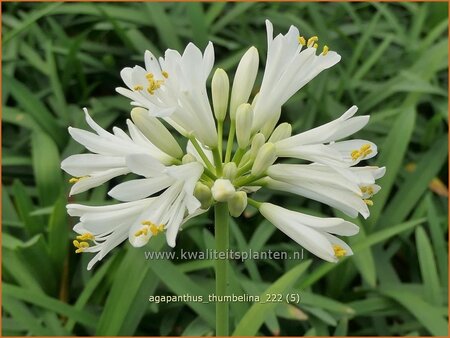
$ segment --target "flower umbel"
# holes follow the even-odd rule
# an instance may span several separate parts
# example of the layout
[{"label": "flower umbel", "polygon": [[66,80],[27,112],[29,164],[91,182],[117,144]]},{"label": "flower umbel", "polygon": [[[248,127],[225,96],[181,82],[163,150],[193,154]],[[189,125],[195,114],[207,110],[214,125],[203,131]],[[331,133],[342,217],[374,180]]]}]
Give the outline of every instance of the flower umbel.
[{"label": "flower umbel", "polygon": [[[140,177],[118,184],[107,193],[120,203],[104,206],[67,205],[68,213],[80,219],[73,229],[79,234],[73,241],[77,253],[96,253],[88,265],[88,270],[127,238],[133,247],[145,246],[154,236],[164,235],[169,246],[174,246],[181,226],[189,219],[203,213],[216,204],[227,207],[232,217],[239,217],[249,204],[257,208],[262,215],[284,233],[317,257],[332,262],[353,254],[351,248],[337,236],[351,236],[359,233],[357,225],[340,218],[321,218],[289,210],[270,203],[261,203],[248,196],[261,189],[271,189],[303,196],[337,209],[351,217],[369,217],[372,198],[381,188],[374,182],[385,174],[385,168],[355,166],[377,155],[377,145],[367,140],[343,140],[365,127],[370,116],[355,116],[358,107],[352,106],[338,119],[292,136],[292,126],[285,122],[278,125],[283,104],[318,74],[339,62],[341,57],[324,44],[321,48],[318,36],[304,38],[293,25],[285,35],[279,34],[274,39],[272,24],[266,20],[268,51],[260,92],[252,97],[259,64],[259,55],[256,47],[251,47],[241,59],[231,89],[228,76],[222,68],[215,71],[212,81],[212,101],[208,96],[206,82],[214,64],[214,48],[210,42],[203,53],[190,42],[182,54],[170,49],[159,60],[148,50],[144,56],[145,67],[137,66],[124,68],[120,74],[127,88],[117,88],[117,92],[132,100],[131,120],[127,121],[129,134],[115,126],[111,134],[95,123],[85,109],[85,118],[94,132],[69,127],[69,132],[76,141],[84,146],[90,153],[69,156],[60,166],[73,177],[71,195],[87,191],[121,175],[134,174]],[[188,139],[184,152],[166,125]],[[223,141],[224,126],[228,132],[227,143]],[[289,165],[280,161],[290,157]]]}]

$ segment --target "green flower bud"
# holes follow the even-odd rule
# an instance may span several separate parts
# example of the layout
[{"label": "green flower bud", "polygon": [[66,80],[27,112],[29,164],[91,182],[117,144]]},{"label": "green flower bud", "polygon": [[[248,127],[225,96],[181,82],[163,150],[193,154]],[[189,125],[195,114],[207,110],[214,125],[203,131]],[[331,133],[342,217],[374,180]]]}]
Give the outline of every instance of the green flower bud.
[{"label": "green flower bud", "polygon": [[175,158],[179,158],[183,156],[183,152],[176,140],[163,124],[155,117],[151,116],[147,110],[143,108],[134,108],[131,112],[131,117],[133,121],[137,127],[154,145],[167,154]]},{"label": "green flower bud", "polygon": [[288,123],[283,123],[276,127],[268,141],[269,142],[275,143],[286,138],[290,137],[292,132],[292,126]]},{"label": "green flower bud", "polygon": [[232,198],[228,200],[228,208],[231,216],[235,217],[239,217],[245,209],[247,205],[247,193],[243,191],[237,191]]},{"label": "green flower bud", "polygon": [[248,146],[250,139],[252,125],[253,117],[253,111],[249,103],[242,103],[238,108],[236,114],[236,136],[239,148],[244,149]]},{"label": "green flower bud", "polygon": [[193,193],[196,198],[200,201],[202,210],[203,209],[207,209],[211,206],[212,202],[212,193],[210,188],[206,185],[200,182],[197,182]]},{"label": "green flower bud", "polygon": [[215,116],[218,121],[224,121],[226,114],[228,106],[229,90],[229,80],[226,72],[223,69],[219,68],[215,71],[212,81],[211,85],[212,97],[214,112]]},{"label": "green flower bud", "polygon": [[253,138],[252,141],[250,153],[250,157],[253,159],[257,157],[256,156],[260,149],[264,144],[266,140],[265,136],[261,133],[257,133]]},{"label": "green flower bud", "polygon": [[232,181],[236,178],[237,171],[237,167],[235,163],[233,162],[229,162],[225,164],[223,168],[223,177]]},{"label": "green flower bud", "polygon": [[231,96],[230,103],[230,116],[232,121],[235,121],[235,117],[238,106],[243,103],[247,103],[251,93],[256,77],[258,69],[259,63],[259,57],[257,49],[255,47],[251,47],[244,55],[241,59],[236,71],[233,83]]},{"label": "green flower bud", "polygon": [[252,175],[258,176],[264,173],[267,169],[270,166],[274,163],[277,157],[276,154],[276,146],[272,143],[265,143],[260,149],[256,156],[255,161],[252,167],[251,172]]},{"label": "green flower bud", "polygon": [[189,154],[185,154],[182,159],[182,164],[188,164],[186,163],[196,162],[197,160],[192,154],[188,153]]}]

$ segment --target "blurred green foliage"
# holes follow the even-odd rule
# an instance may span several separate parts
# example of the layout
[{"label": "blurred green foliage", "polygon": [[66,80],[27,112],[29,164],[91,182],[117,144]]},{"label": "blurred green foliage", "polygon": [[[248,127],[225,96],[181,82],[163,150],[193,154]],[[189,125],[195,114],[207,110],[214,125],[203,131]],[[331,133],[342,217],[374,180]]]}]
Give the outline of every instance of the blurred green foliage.
[{"label": "blurred green foliage", "polygon": [[[447,133],[448,125],[447,86],[448,78],[447,3],[216,3],[2,3],[3,58],[2,157],[3,178],[2,217],[3,335],[208,335],[214,332],[214,304],[187,303],[157,304],[147,302],[150,295],[214,293],[213,261],[146,261],[140,249],[130,249],[128,244],[114,251],[92,271],[85,270],[89,255],[76,255],[71,245],[73,219],[66,217],[68,188],[67,177],[59,168],[61,159],[84,150],[67,133],[68,125],[85,127],[81,108],[86,106],[101,126],[123,125],[130,109],[128,100],[115,94],[114,88],[123,84],[118,74],[122,67],[143,62],[143,51],[149,49],[159,56],[167,48],[181,50],[189,40],[204,48],[209,39],[215,43],[216,67],[222,67],[232,75],[241,55],[251,44],[258,47],[263,61],[266,49],[264,18],[270,18],[277,32],[285,32],[292,23],[306,36],[314,35],[344,57],[337,66],[323,73],[292,98],[284,108],[282,119],[291,123],[295,131],[305,130],[335,118],[354,103],[362,114],[371,113],[371,122],[358,136],[377,142],[380,155],[369,163],[387,167],[387,173],[380,183],[382,190],[375,198],[371,218],[355,220],[361,227],[361,233],[350,240],[356,255],[335,265],[314,259],[300,264],[296,261],[234,261],[231,265],[230,293],[256,295],[268,291],[300,293],[301,304],[271,304],[231,303],[230,326],[242,335],[447,335],[447,289],[448,285],[447,236]],[[237,250],[281,250],[291,252],[301,250],[297,245],[249,209],[245,218],[232,222],[231,248]],[[179,238],[177,249],[202,250],[213,247],[213,229],[210,218],[205,216],[192,221]],[[332,210],[317,203],[285,194],[277,194],[277,201],[284,206],[318,215],[332,215]],[[105,203],[108,186],[104,185],[70,200],[95,204]],[[148,246],[153,250],[168,250],[161,238],[157,238]],[[271,199],[271,194],[261,195],[260,199]]]}]

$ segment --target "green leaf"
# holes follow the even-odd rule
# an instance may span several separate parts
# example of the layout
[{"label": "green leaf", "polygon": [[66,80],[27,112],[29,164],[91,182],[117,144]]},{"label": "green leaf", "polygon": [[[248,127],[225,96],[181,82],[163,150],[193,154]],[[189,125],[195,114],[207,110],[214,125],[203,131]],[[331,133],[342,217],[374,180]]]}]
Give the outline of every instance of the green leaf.
[{"label": "green leaf", "polygon": [[416,229],[416,242],[421,273],[424,284],[425,293],[427,301],[433,304],[438,305],[442,305],[444,299],[444,295],[442,293],[433,252],[430,242],[423,228],[420,227]]},{"label": "green leaf", "polygon": [[56,202],[54,206],[49,220],[48,233],[48,239],[49,255],[53,263],[59,274],[62,270],[67,255],[69,244],[69,227],[65,205],[67,201],[66,200],[65,195],[62,195]]},{"label": "green leaf", "polygon": [[393,289],[380,289],[381,292],[399,303],[408,311],[434,336],[448,336],[448,324],[437,308],[426,302],[414,293],[404,290],[400,287]]},{"label": "green leaf", "polygon": [[411,138],[415,122],[415,111],[413,107],[406,107],[402,113],[398,117],[392,126],[390,131],[384,142],[380,148],[380,155],[377,160],[378,166],[386,166],[386,175],[377,182],[382,188],[373,198],[374,205],[371,208],[371,216],[368,220],[367,223],[372,226],[376,223],[387,201],[390,192],[394,185],[395,180],[402,165],[404,156]]},{"label": "green leaf", "polygon": [[47,15],[53,11],[58,7],[62,5],[62,3],[52,3],[44,6],[39,10],[35,10],[31,12],[31,14],[21,21],[20,25],[16,27],[5,35],[3,39],[3,44],[7,43],[14,38],[19,34],[28,28],[28,27],[41,18]]},{"label": "green leaf", "polygon": [[[134,311],[134,315],[142,316],[148,308],[148,292],[153,289],[152,283],[149,283],[149,277],[154,274],[149,268],[149,263],[144,256],[144,249],[130,248],[126,253],[120,265],[115,273],[112,286],[101,316],[96,328],[96,335],[119,335],[125,325],[130,311]],[[154,238],[151,243],[157,248],[162,247],[163,243],[160,238]],[[139,307],[135,304],[138,294],[146,300],[144,304],[140,301]],[[147,291],[145,298],[142,293]]]},{"label": "green leaf", "polygon": [[[179,270],[177,266],[168,260],[164,259],[155,259],[147,262],[154,273],[171,291],[177,295],[184,295],[186,294],[198,296],[203,296],[204,301],[208,299],[208,294],[211,294],[205,286],[201,286]],[[207,323],[212,327],[215,327],[215,321],[214,312],[215,314],[213,303],[205,304],[197,302],[187,302],[186,305],[190,307],[194,311]]]},{"label": "green leaf", "polygon": [[22,83],[15,79],[4,75],[3,77],[4,85],[9,87],[12,95],[24,112],[30,115],[35,122],[51,137],[52,137],[56,144],[63,145],[67,137],[66,133],[57,123],[53,115],[48,110],[39,98],[29,89]]},{"label": "green leaf", "polygon": [[440,171],[447,158],[448,150],[447,139],[447,135],[439,138],[430,148],[430,149],[421,159],[413,173],[411,173],[403,183],[398,191],[385,209],[379,221],[382,226],[389,222],[398,223],[403,221],[413,209],[423,194],[428,188],[429,183]]},{"label": "green leaf", "polygon": [[50,137],[43,133],[35,132],[32,137],[32,147],[33,167],[41,205],[46,206],[53,204],[60,194],[61,190],[62,172],[61,174],[59,152],[55,143]]},{"label": "green leaf", "polygon": [[4,295],[2,301],[2,305],[7,312],[10,313],[11,317],[15,320],[22,326],[24,330],[35,336],[48,336],[52,334],[50,330],[44,327],[41,322],[26,305],[22,302],[11,297]]},{"label": "green leaf", "polygon": [[[241,336],[245,335],[249,336],[256,335],[260,327],[268,314],[272,312],[277,306],[277,302],[263,303],[265,304],[259,303],[254,303],[241,320],[233,333],[233,336]],[[290,289],[303,272],[304,273],[311,263],[311,261],[307,261],[300,264],[287,272],[262,293],[260,297],[261,301],[265,300],[267,294],[284,294]]]},{"label": "green leaf", "polygon": [[39,292],[12,285],[4,282],[2,286],[3,295],[29,303],[49,310],[68,317],[88,327],[95,327],[98,318],[86,311],[79,311],[74,309],[73,306],[66,304],[58,300]]}]

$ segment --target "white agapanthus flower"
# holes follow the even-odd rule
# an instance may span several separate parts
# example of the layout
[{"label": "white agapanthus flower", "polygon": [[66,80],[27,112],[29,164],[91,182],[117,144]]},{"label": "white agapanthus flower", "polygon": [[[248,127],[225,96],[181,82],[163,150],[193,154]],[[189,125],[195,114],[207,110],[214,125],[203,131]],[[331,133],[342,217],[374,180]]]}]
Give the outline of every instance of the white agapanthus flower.
[{"label": "white agapanthus flower", "polygon": [[[95,133],[75,128],[69,128],[70,135],[92,153],[70,156],[62,162],[62,168],[73,176],[70,194],[75,195],[100,185],[118,176],[132,173],[141,177],[118,184],[107,193],[120,203],[104,206],[67,205],[68,213],[81,219],[73,229],[79,234],[74,242],[77,252],[97,253],[88,265],[89,269],[115,247],[127,239],[135,247],[142,247],[154,236],[164,232],[169,246],[174,246],[181,226],[186,220],[206,211],[216,203],[227,203],[231,216],[238,217],[250,203],[267,219],[288,236],[312,253],[325,260],[335,262],[341,257],[352,255],[352,249],[335,235],[352,236],[359,232],[357,226],[340,218],[320,218],[288,210],[270,203],[262,203],[250,198],[249,194],[265,188],[288,192],[306,197],[336,208],[351,217],[369,217],[372,196],[381,189],[374,182],[385,174],[385,168],[354,166],[377,155],[377,145],[367,140],[343,140],[364,127],[369,122],[369,116],[355,116],[358,107],[352,106],[338,119],[293,136],[291,124],[285,122],[278,125],[283,103],[321,72],[339,62],[341,56],[324,45],[319,52],[318,37],[305,39],[293,25],[286,35],[279,34],[274,39],[272,24],[266,20],[268,48],[266,64],[259,93],[251,97],[259,65],[259,53],[253,46],[242,56],[231,87],[225,70],[217,69],[212,77],[211,104],[208,97],[207,79],[214,65],[214,47],[210,42],[203,53],[190,42],[182,55],[173,50],[166,50],[164,58],[157,59],[149,50],[144,55],[145,67],[138,66],[123,68],[121,76],[127,88],[117,88],[117,92],[129,98],[135,106],[127,123],[130,136],[116,126],[111,134],[96,124],[85,110],[86,121]],[[185,152],[167,128],[166,123],[188,140]],[[297,164],[278,164],[284,157],[302,161]],[[224,126],[228,132],[228,143],[223,141]],[[224,123],[228,115],[230,124]]]}]

